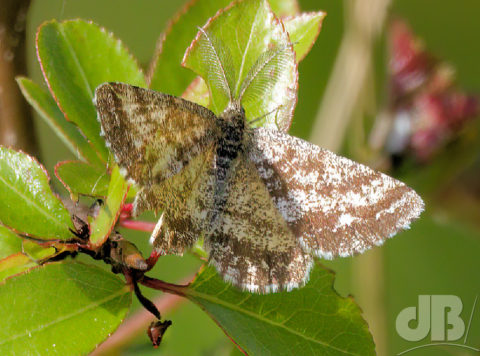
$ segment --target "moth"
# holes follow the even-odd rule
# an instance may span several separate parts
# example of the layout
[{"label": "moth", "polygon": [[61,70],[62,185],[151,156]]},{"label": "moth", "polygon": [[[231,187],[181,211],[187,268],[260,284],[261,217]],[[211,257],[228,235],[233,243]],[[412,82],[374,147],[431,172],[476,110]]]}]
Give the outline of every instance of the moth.
[{"label": "moth", "polygon": [[250,128],[241,104],[242,94],[236,97],[229,92],[230,102],[221,115],[217,116],[207,108],[178,97],[121,83],[105,83],[96,88],[95,101],[102,132],[110,149],[125,175],[140,188],[134,203],[134,213],[150,210],[163,212],[153,234],[154,248],[161,254],[182,254],[203,236],[210,263],[214,265],[222,277],[242,289],[263,293],[294,289],[306,283],[315,256],[326,259],[360,253],[373,246],[382,244],[386,238],[407,227],[423,210],[423,200],[409,187],[395,179],[276,129],[264,127]]}]

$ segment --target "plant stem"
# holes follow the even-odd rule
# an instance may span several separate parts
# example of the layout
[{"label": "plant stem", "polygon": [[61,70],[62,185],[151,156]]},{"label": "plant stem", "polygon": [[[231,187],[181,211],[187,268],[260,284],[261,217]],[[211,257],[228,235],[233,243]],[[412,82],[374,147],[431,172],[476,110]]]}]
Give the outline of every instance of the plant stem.
[{"label": "plant stem", "polygon": [[[90,354],[90,356],[110,355],[115,354],[126,345],[129,345],[139,334],[144,333],[150,323],[154,319],[150,312],[142,308],[124,322],[109,338]],[[173,294],[165,294],[154,300],[155,306],[164,313],[177,307],[183,303],[185,299]]]},{"label": "plant stem", "polygon": [[333,151],[338,151],[342,143],[346,130],[366,83],[371,66],[373,46],[383,26],[390,0],[367,0],[359,1],[345,2],[347,19],[345,21],[347,25],[331,76],[317,113],[314,126],[312,130],[311,141],[316,144]]},{"label": "plant stem", "polygon": [[167,293],[174,294],[179,296],[186,297],[186,291],[189,285],[190,284],[180,285],[174,284],[166,282],[150,277],[145,276],[138,282],[143,285],[150,288],[162,291]]},{"label": "plant stem", "polygon": [[38,148],[34,133],[32,117],[30,109],[23,97],[15,80],[16,75],[26,75],[25,46],[25,30],[26,14],[31,0],[0,0],[0,120],[0,144],[11,147],[23,150],[36,156]]},{"label": "plant stem", "polygon": [[125,228],[141,231],[147,232],[151,232],[150,233],[154,230],[156,223],[148,222],[144,221],[132,220],[124,219],[126,220],[120,219],[119,221],[119,225]]},{"label": "plant stem", "polygon": [[[345,33],[325,93],[318,109],[311,137],[312,142],[333,151],[338,151],[341,147],[349,124],[359,106],[360,101],[366,98],[364,92],[372,66],[372,60],[375,41],[382,30],[391,0],[367,0],[363,1],[345,1],[346,25]],[[354,293],[360,305],[365,311],[365,317],[369,324],[376,344],[376,350],[379,355],[387,355],[387,346],[384,291],[384,276],[379,272],[383,271],[383,250],[379,249],[354,259],[352,263]],[[361,120],[364,114],[363,110],[357,114]]]}]

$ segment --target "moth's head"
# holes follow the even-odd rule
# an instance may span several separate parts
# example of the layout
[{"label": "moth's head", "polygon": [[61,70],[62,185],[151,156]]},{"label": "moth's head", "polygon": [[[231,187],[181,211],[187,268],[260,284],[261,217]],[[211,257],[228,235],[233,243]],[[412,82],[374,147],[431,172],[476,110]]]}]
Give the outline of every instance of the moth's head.
[{"label": "moth's head", "polygon": [[245,113],[245,111],[238,101],[230,102],[220,116],[220,118],[221,118],[227,122],[245,122],[246,118]]}]

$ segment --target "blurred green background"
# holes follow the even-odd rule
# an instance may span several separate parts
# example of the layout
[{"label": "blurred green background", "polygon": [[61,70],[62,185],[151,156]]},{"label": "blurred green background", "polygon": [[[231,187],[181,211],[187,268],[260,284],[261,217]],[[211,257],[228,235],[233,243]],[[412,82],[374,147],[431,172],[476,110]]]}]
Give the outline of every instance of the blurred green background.
[{"label": "blurred green background", "polygon": [[[462,318],[467,326],[475,299],[480,291],[480,253],[479,154],[471,145],[463,151],[455,151],[455,160],[445,152],[432,163],[433,169],[414,166],[402,176],[423,196],[427,203],[426,211],[410,230],[400,234],[382,246],[357,257],[332,261],[324,264],[337,271],[336,288],[343,295],[352,294],[362,308],[376,342],[378,355],[395,355],[416,346],[430,343],[430,335],[418,342],[409,342],[400,337],[395,328],[396,317],[403,308],[418,305],[418,296],[443,294],[459,296],[463,302]],[[184,1],[140,0],[34,0],[28,13],[27,44],[29,76],[41,84],[43,80],[36,57],[34,41],[36,29],[44,20],[80,18],[92,20],[112,32],[123,41],[146,71],[153,55],[157,40],[169,20],[183,5]],[[454,2],[446,0],[398,0],[389,5],[386,19],[399,15],[408,22],[417,36],[422,38],[427,49],[456,68],[458,84],[468,91],[480,93],[480,2],[473,0]],[[327,15],[317,42],[310,53],[300,65],[300,84],[298,104],[290,133],[322,145],[321,139],[336,122],[319,125],[315,122],[346,30],[350,24],[352,1],[298,0],[302,11],[326,11]],[[174,326],[167,333],[160,349],[153,350],[142,328],[119,349],[111,349],[109,354],[206,355],[228,355],[235,352],[231,343],[218,327],[197,307],[188,302],[183,302],[171,309],[162,311],[166,317],[173,320]],[[358,120],[368,128],[368,123],[386,100],[386,34],[382,29],[371,47],[372,59],[366,90],[362,91],[362,105],[354,103],[349,126],[344,135],[338,135],[340,151],[352,158],[370,163],[365,152],[366,139],[361,137],[355,129]],[[41,160],[50,172],[57,161],[73,158],[42,120],[35,120],[35,128],[40,142]],[[178,281],[192,274],[200,264],[191,256],[162,258],[155,269],[156,277],[171,281]],[[445,345],[411,350],[407,355],[471,355],[476,353],[463,348]],[[480,310],[473,313],[466,344],[480,349]],[[148,234],[127,232],[148,256]],[[375,0],[364,1],[365,13],[377,5]],[[454,165],[459,155],[467,157],[465,165]],[[323,127],[320,136],[314,127]],[[153,297],[156,293],[149,291],[146,295]],[[136,314],[137,303],[130,314]],[[338,98],[340,105],[348,105]],[[463,338],[456,343],[464,344]]]}]

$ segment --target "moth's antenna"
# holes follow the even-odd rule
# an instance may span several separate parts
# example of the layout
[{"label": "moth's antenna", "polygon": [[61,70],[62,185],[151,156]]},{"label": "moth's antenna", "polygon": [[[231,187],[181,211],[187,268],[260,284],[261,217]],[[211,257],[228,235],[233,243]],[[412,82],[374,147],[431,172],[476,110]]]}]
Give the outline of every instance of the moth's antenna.
[{"label": "moth's antenna", "polygon": [[[276,111],[277,111],[284,105],[280,105],[276,107],[276,108],[265,114],[250,121],[249,124],[251,125],[259,121],[269,115]],[[275,124],[277,127],[278,129],[277,118],[278,114],[277,116],[276,114],[275,119]]]}]

